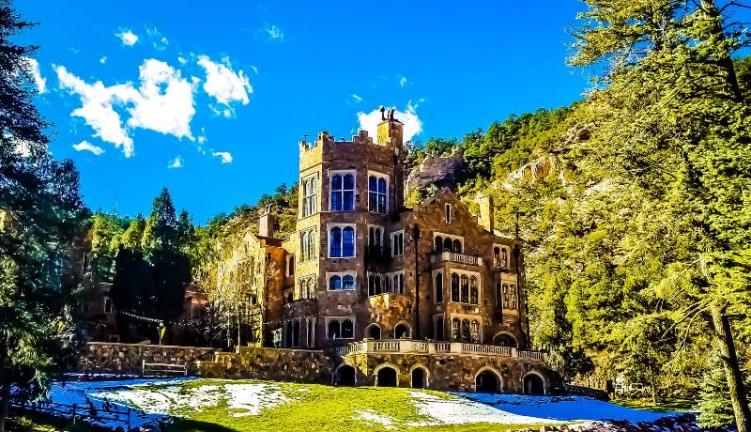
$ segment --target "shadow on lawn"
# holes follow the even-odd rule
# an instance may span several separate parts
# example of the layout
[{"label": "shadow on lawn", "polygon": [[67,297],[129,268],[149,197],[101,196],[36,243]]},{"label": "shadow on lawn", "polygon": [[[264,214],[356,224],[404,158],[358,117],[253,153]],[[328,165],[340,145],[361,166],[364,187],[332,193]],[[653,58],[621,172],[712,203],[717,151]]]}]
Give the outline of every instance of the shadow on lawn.
[{"label": "shadow on lawn", "polygon": [[185,419],[177,419],[174,423],[165,429],[169,432],[239,432],[235,429],[233,429],[213,423],[201,421]]}]

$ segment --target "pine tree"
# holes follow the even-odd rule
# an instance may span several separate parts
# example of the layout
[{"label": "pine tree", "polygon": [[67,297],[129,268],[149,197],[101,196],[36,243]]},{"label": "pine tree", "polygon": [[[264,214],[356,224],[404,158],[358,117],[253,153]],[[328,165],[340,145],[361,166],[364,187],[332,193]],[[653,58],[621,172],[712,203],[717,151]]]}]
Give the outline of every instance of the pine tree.
[{"label": "pine tree", "polygon": [[694,260],[673,263],[687,272],[673,274],[676,279],[690,279],[689,290],[681,293],[688,304],[680,321],[704,316],[716,341],[716,347],[724,364],[729,395],[739,432],[751,431],[751,417],[729,317],[735,314],[748,318],[751,257],[748,252],[751,248],[751,197],[737,192],[751,189],[751,154],[747,138],[751,133],[751,114],[742,94],[732,59],[732,53],[747,42],[744,32],[724,18],[714,1],[632,0],[612,1],[586,0],[589,10],[581,16],[587,23],[579,34],[574,64],[588,65],[605,60],[610,64],[603,81],[607,88],[594,97],[609,118],[604,118],[598,147],[590,147],[593,162],[617,171],[619,175],[637,185],[649,196],[657,197],[670,204],[664,212],[677,220],[690,219]]},{"label": "pine tree", "polygon": [[702,379],[700,395],[698,406],[700,413],[697,419],[700,427],[724,427],[734,422],[734,415],[727,385],[723,364],[717,355],[713,355],[709,360],[708,364]]},{"label": "pine tree", "polygon": [[179,226],[175,210],[170,193],[165,187],[154,200],[152,206],[152,210],[146,222],[141,243],[145,254],[148,256],[158,251],[164,251],[171,250],[177,247],[178,241],[178,232]]},{"label": "pine tree", "polygon": [[132,220],[125,231],[121,236],[121,243],[123,247],[135,251],[141,251],[142,240],[146,225],[146,221],[141,214],[138,214],[135,219]]},{"label": "pine tree", "polygon": [[22,400],[37,396],[63,368],[72,361],[79,339],[71,314],[73,299],[72,293],[79,281],[70,273],[69,253],[82,227],[82,204],[78,189],[78,174],[70,161],[59,163],[50,158],[43,129],[46,125],[31,101],[33,91],[28,68],[28,57],[34,53],[34,47],[15,45],[10,39],[32,25],[21,20],[7,0],[0,0],[0,125],[0,212],[4,214],[0,228],[0,346],[0,432],[4,431],[11,389]]}]

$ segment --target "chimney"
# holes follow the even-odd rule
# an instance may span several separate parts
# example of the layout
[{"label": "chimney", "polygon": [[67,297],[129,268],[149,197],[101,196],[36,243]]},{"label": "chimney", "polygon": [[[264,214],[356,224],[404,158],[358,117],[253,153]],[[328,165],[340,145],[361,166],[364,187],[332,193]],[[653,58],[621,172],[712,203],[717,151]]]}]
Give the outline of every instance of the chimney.
[{"label": "chimney", "polygon": [[492,197],[483,192],[478,192],[475,198],[475,200],[479,208],[479,212],[478,223],[491,233],[494,233],[494,206]]},{"label": "chimney", "polygon": [[264,211],[261,215],[259,219],[259,237],[273,238],[274,232],[274,226],[275,222],[274,217],[271,212],[272,205],[267,205]]}]

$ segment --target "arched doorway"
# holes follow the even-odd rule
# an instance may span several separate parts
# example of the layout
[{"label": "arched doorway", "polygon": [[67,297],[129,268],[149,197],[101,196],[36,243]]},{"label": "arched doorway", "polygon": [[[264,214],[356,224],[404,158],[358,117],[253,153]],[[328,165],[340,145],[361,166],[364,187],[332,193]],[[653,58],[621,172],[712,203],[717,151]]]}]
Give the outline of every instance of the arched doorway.
[{"label": "arched doorway", "polygon": [[411,328],[407,323],[401,322],[396,325],[394,329],[394,339],[407,339],[411,337]]},{"label": "arched doorway", "polygon": [[501,389],[500,380],[499,376],[492,370],[486,369],[477,374],[475,378],[475,388],[476,392],[491,393],[500,393]]},{"label": "arched doorway", "polygon": [[493,339],[493,345],[499,346],[518,347],[517,341],[515,337],[511,334],[506,332],[502,332],[495,335]]},{"label": "arched doorway", "polygon": [[334,379],[334,384],[340,386],[356,386],[356,374],[355,369],[351,366],[346,364],[342,364],[336,369]]},{"label": "arched doorway", "polygon": [[381,330],[379,326],[377,324],[373,323],[368,326],[365,333],[367,338],[377,340],[381,339]]},{"label": "arched doorway", "polygon": [[543,379],[536,373],[528,373],[523,379],[523,384],[524,394],[529,395],[545,395],[544,383]]},{"label": "arched doorway", "polygon": [[398,375],[397,370],[390,366],[381,366],[376,373],[376,386],[383,387],[398,387]]},{"label": "arched doorway", "polygon": [[428,388],[428,374],[426,369],[420,366],[412,368],[411,375],[411,388]]}]

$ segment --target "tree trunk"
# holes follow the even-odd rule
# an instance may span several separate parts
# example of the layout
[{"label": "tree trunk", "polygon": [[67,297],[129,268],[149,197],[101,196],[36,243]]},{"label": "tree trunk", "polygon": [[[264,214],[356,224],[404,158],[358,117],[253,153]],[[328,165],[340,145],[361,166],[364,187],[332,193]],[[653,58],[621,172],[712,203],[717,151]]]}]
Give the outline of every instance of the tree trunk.
[{"label": "tree trunk", "polygon": [[[729,90],[733,98],[736,102],[742,102],[743,98],[734,64],[730,53],[725,49],[718,59],[720,66],[726,72],[726,82]],[[716,36],[718,41],[725,42],[726,37],[724,32],[723,21],[720,11],[717,7],[715,0],[701,0],[701,8],[707,16],[714,20],[714,24],[710,31]]]},{"label": "tree trunk", "polygon": [[724,368],[732,406],[736,422],[738,432],[751,432],[751,411],[748,404],[742,373],[740,369],[729,319],[724,309],[714,302],[710,307],[713,328],[720,350],[720,355]]},{"label": "tree trunk", "polygon": [[0,432],[5,432],[6,420],[8,416],[9,401],[10,395],[10,387],[7,383],[0,388]]}]

